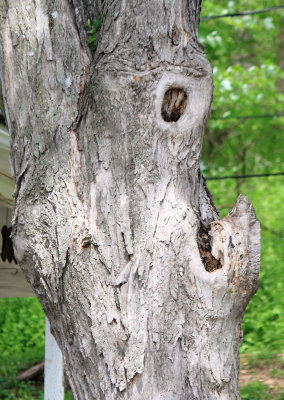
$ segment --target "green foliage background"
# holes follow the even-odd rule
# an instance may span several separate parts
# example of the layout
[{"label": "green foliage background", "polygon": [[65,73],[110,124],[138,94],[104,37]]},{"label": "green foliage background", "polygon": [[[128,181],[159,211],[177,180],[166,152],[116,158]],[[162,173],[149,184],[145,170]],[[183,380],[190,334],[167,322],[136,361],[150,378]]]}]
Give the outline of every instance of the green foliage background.
[{"label": "green foliage background", "polygon": [[[205,47],[207,55],[213,67],[215,89],[211,117],[205,133],[201,169],[206,177],[229,175],[280,172],[284,171],[284,151],[283,128],[284,117],[276,116],[283,113],[283,84],[284,73],[280,66],[280,54],[284,39],[281,35],[280,27],[284,20],[284,11],[278,10],[274,12],[242,17],[203,21],[200,25],[200,41]],[[283,331],[284,333],[282,268],[284,257],[284,232],[283,215],[284,193],[284,176],[235,180],[207,181],[209,188],[213,194],[221,216],[225,216],[230,209],[239,193],[248,195],[255,208],[262,227],[262,255],[259,290],[248,306],[243,323],[244,339],[241,352],[249,354],[252,360],[263,358],[273,358],[276,353],[283,353]],[[15,378],[21,370],[43,358],[44,350],[44,314],[36,299],[0,299],[0,400],[27,400],[43,398],[42,390],[37,388],[32,384],[19,383]],[[258,9],[280,5],[277,0],[240,0],[236,1],[218,0],[203,0],[201,16],[218,15],[238,11]],[[259,382],[255,382],[242,389],[242,400],[284,399],[283,393],[271,394],[268,387]],[[272,118],[239,118],[245,116],[261,116],[263,115],[276,115]],[[66,398],[71,399],[71,395],[67,393]]]},{"label": "green foliage background", "polygon": [[44,357],[44,313],[38,301],[34,298],[5,298],[0,300],[0,400],[12,400],[16,399],[25,400],[35,399],[34,395],[38,393],[33,385],[17,381],[16,376],[24,369],[37,362],[41,362]]},{"label": "green foliage background", "polygon": [[[203,173],[206,177],[284,172],[284,147],[283,128],[284,116],[276,117],[283,113],[284,98],[283,89],[284,72],[280,67],[280,53],[284,38],[281,34],[280,27],[284,20],[284,10],[278,10],[273,12],[239,17],[202,21],[200,25],[200,40],[205,47],[207,55],[212,65],[215,86],[211,117],[205,133],[202,162]],[[256,210],[262,229],[262,257],[259,290],[248,306],[243,325],[244,331],[244,340],[241,351],[253,353],[261,357],[274,352],[283,352],[284,343],[283,339],[284,325],[282,295],[283,291],[282,268],[284,257],[284,228],[283,224],[284,176],[235,180],[207,181],[209,188],[213,194],[221,216],[226,216],[238,194],[248,195]],[[203,0],[202,15],[218,15],[247,10],[255,10],[280,5],[277,0],[251,0],[247,1]],[[271,118],[240,118],[244,116],[265,116],[276,116]]]}]

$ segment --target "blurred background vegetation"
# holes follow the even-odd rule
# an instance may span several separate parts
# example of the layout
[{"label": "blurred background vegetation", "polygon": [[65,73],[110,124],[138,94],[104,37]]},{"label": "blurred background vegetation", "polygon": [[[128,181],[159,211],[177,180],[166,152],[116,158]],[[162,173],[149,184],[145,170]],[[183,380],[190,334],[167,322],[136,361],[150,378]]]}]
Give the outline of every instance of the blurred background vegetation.
[{"label": "blurred background vegetation", "polygon": [[[201,21],[199,39],[204,46],[209,60],[212,64],[215,88],[211,116],[205,132],[201,167],[205,177],[237,176],[284,172],[284,139],[283,135],[284,113],[284,23],[284,9],[278,9],[270,12]],[[284,399],[284,366],[283,359],[284,341],[283,284],[284,239],[283,207],[284,201],[284,175],[276,176],[234,179],[206,180],[222,218],[228,213],[236,198],[241,193],[248,196],[254,207],[261,225],[262,247],[259,290],[248,306],[243,322],[244,338],[241,350],[241,383],[243,377],[242,399],[254,400]],[[236,1],[218,0],[203,0],[201,17],[234,13],[249,10],[257,10],[280,5],[277,0],[240,0]]]},{"label": "blurred background vegetation", "polygon": [[[201,168],[205,178],[254,174],[267,174],[284,172],[284,142],[283,133],[284,113],[283,109],[284,99],[283,89],[284,85],[284,9],[278,9],[273,11],[251,15],[201,21],[199,38],[213,67],[215,89],[210,120],[205,133]],[[256,210],[262,229],[262,256],[259,289],[247,309],[243,323],[244,339],[241,349],[241,394],[243,400],[284,400],[284,379],[283,338],[284,328],[282,267],[284,259],[284,232],[283,215],[284,193],[284,176],[270,176],[249,178],[212,180],[208,179],[207,183],[222,217],[228,213],[238,194],[248,195]],[[15,378],[20,371],[44,358],[44,315],[37,299],[18,299],[0,299],[0,399],[20,400],[43,399],[42,385],[38,382],[22,383]],[[280,5],[277,0],[203,0],[201,17],[227,14],[250,10],[257,10]],[[71,395],[67,392],[66,399],[72,399]]]}]

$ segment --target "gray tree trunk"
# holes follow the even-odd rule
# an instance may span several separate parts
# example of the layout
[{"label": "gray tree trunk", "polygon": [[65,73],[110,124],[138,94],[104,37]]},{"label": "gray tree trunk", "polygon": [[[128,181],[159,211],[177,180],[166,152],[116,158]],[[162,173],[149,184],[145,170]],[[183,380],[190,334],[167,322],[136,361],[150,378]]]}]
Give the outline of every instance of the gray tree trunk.
[{"label": "gray tree trunk", "polygon": [[[245,308],[257,288],[260,242],[259,225],[247,198],[240,196],[229,215],[220,221],[200,173],[199,165],[203,131],[209,115],[212,95],[212,79],[211,68],[197,39],[201,0],[5,0],[0,2],[0,66],[3,98],[11,139],[12,164],[16,180],[14,222],[14,240],[16,256],[42,304],[64,357],[66,369],[75,399],[174,400],[217,400],[239,399],[238,380],[238,351],[242,336],[241,322]],[[88,19],[95,20],[100,13],[103,19],[97,35],[97,48],[95,52],[89,48],[85,25]]]}]

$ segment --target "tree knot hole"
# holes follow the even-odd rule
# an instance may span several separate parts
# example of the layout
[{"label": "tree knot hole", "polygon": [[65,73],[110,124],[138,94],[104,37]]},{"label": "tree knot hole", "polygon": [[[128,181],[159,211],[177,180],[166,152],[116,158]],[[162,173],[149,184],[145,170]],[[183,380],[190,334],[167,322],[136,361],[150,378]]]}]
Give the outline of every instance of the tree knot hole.
[{"label": "tree knot hole", "polygon": [[212,238],[210,234],[210,228],[207,227],[201,223],[197,236],[197,241],[199,249],[201,259],[205,268],[207,272],[213,272],[217,270],[222,268],[222,264],[220,259],[215,258],[212,253]]},{"label": "tree knot hole", "polygon": [[174,122],[178,121],[183,114],[185,110],[187,102],[187,95],[184,89],[180,88],[172,88],[167,90],[164,97],[162,104],[161,112],[163,119],[167,122]]}]

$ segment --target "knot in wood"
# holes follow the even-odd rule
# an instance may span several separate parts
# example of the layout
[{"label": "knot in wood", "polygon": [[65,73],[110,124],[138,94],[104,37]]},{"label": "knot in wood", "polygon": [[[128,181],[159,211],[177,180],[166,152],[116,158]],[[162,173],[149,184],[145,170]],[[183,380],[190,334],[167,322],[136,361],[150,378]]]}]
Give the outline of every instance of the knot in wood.
[{"label": "knot in wood", "polygon": [[163,119],[167,122],[176,122],[183,114],[185,110],[187,102],[187,95],[184,89],[180,88],[171,88],[165,93],[164,98],[162,104],[161,112]]}]

